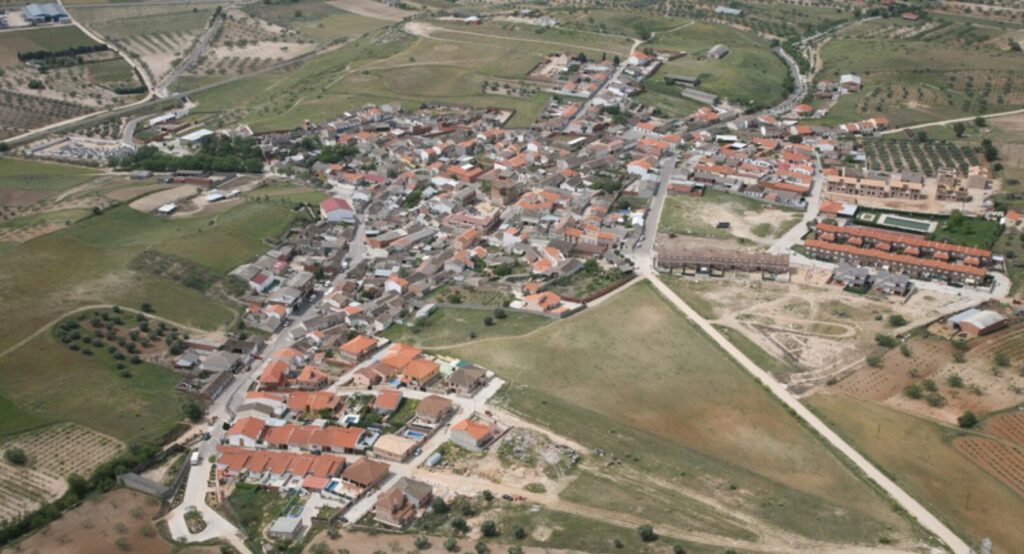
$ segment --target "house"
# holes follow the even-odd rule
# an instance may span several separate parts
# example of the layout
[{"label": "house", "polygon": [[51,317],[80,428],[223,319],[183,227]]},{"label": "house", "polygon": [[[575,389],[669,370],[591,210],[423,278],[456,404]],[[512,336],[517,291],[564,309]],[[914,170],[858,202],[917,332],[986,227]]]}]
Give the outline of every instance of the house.
[{"label": "house", "polygon": [[839,86],[849,92],[856,92],[860,90],[862,85],[861,77],[854,74],[842,74],[839,81]]},{"label": "house", "polygon": [[481,451],[498,436],[498,429],[496,425],[467,418],[458,422],[451,427],[451,438],[452,442],[461,447],[471,451],[477,452]]},{"label": "house", "polygon": [[384,434],[378,438],[373,447],[373,453],[377,458],[400,463],[407,459],[416,447],[417,441],[411,438],[392,434]]},{"label": "house", "polygon": [[707,58],[713,60],[718,60],[724,58],[730,51],[728,47],[723,44],[717,44],[708,50],[707,54]]},{"label": "house", "polygon": [[233,446],[255,448],[261,441],[266,425],[263,419],[252,417],[245,417],[235,421],[225,435],[226,442]]},{"label": "house", "polygon": [[355,498],[361,496],[384,480],[390,472],[390,465],[363,457],[345,468],[341,475],[344,490]]},{"label": "house", "polygon": [[833,281],[841,284],[845,287],[859,288],[868,285],[870,281],[870,270],[865,267],[857,266],[841,261],[833,271],[832,278]]},{"label": "house", "polygon": [[352,381],[353,385],[363,387],[370,387],[385,381],[391,380],[397,373],[398,369],[383,363],[375,363],[359,369],[353,375]]},{"label": "house", "polygon": [[456,410],[451,400],[438,395],[429,395],[420,400],[415,412],[416,422],[423,425],[436,426],[442,423]]},{"label": "house", "polygon": [[374,400],[373,407],[375,412],[381,415],[388,415],[397,411],[403,399],[402,391],[391,389],[381,390]]},{"label": "house", "polygon": [[475,367],[464,367],[458,369],[448,376],[444,382],[446,389],[465,396],[471,396],[487,382],[487,371],[481,368]]},{"label": "house", "polygon": [[971,336],[980,336],[988,334],[1005,327],[1007,323],[1006,318],[997,312],[990,310],[981,310],[976,308],[972,308],[964,311],[953,316],[948,319],[947,323],[952,329],[959,330]]},{"label": "house", "polygon": [[377,349],[378,343],[376,339],[363,335],[359,335],[344,343],[337,351],[337,355],[340,360],[349,365],[356,365],[364,360]]},{"label": "house", "polygon": [[417,512],[424,510],[429,506],[433,496],[432,487],[426,483],[405,477],[396,482],[392,487],[381,493],[375,506],[375,516],[376,520],[386,525],[398,528],[403,528],[413,521]]},{"label": "house", "polygon": [[333,223],[355,223],[355,217],[353,209],[347,200],[331,197],[324,200],[320,203],[320,212],[322,218]]},{"label": "house", "polygon": [[409,386],[417,388],[426,386],[438,376],[440,371],[440,367],[437,363],[425,358],[418,358],[409,362],[402,370],[403,379]]},{"label": "house", "polygon": [[303,391],[318,391],[328,386],[329,382],[329,376],[318,368],[311,365],[305,365],[299,374],[291,383],[293,387]]},{"label": "house", "polygon": [[873,289],[878,290],[886,294],[904,296],[910,294],[913,290],[913,283],[907,275],[897,273],[893,273],[886,270],[880,270],[874,277]]}]

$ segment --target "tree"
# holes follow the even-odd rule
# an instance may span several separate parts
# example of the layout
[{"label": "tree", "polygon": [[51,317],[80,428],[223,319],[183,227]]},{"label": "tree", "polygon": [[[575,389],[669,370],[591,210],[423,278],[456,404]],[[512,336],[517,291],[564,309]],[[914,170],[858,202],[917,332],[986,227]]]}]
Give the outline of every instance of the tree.
[{"label": "tree", "polygon": [[906,343],[904,343],[900,345],[900,351],[903,356],[908,357],[912,357],[912,353],[909,347]]},{"label": "tree", "polygon": [[958,417],[957,422],[959,427],[964,428],[971,428],[975,426],[978,422],[976,415],[972,411],[968,410]]},{"label": "tree", "polygon": [[151,304],[147,302],[148,303],[143,303],[141,306],[141,311],[145,312],[146,313],[153,313],[153,308]]},{"label": "tree", "polygon": [[947,379],[947,385],[953,388],[962,388],[964,385],[964,381],[962,377],[956,374],[951,374]]},{"label": "tree", "polygon": [[203,407],[197,402],[193,400],[186,403],[183,408],[184,413],[189,420],[193,422],[199,422],[203,416]]},{"label": "tree", "polygon": [[431,546],[429,541],[426,536],[418,535],[414,541],[414,545],[417,549],[422,550],[426,550]]},{"label": "tree", "polygon": [[683,545],[679,544],[674,544],[672,548],[673,550],[673,554],[686,554],[687,550],[686,549]]},{"label": "tree", "polygon": [[483,321],[486,326],[492,326],[496,323],[495,322],[494,318],[490,316],[486,316]]},{"label": "tree", "polygon": [[446,551],[451,552],[456,552],[459,548],[458,541],[453,537],[448,537],[445,542],[444,547]]},{"label": "tree", "polygon": [[642,541],[646,542],[650,542],[655,541],[658,537],[654,530],[652,526],[648,524],[645,524],[638,527],[637,530],[638,534]]},{"label": "tree", "polygon": [[984,127],[988,124],[985,118],[981,116],[977,116],[974,120],[974,124],[978,127]]},{"label": "tree", "polygon": [[904,392],[905,396],[911,399],[919,399],[923,397],[923,392],[920,386],[916,384],[912,384],[905,387]]},{"label": "tree", "polygon": [[19,466],[26,466],[29,460],[28,456],[24,450],[20,448],[15,447],[5,450],[4,455],[5,460],[12,465]]},{"label": "tree", "polygon": [[70,491],[74,493],[77,497],[81,498],[90,491],[91,487],[90,483],[83,477],[76,473],[74,473],[68,476],[67,481]]},{"label": "tree", "polygon": [[523,548],[517,545],[514,545],[508,548],[508,554],[523,554]]},{"label": "tree", "polygon": [[450,524],[453,529],[458,532],[464,533],[469,531],[469,527],[464,518],[460,517],[456,517],[451,520]]},{"label": "tree", "polygon": [[875,368],[881,367],[882,363],[882,358],[876,355],[872,355],[865,358],[865,360],[868,366]]},{"label": "tree", "polygon": [[892,348],[896,346],[899,342],[896,338],[889,335],[881,334],[876,334],[875,339],[876,343],[881,346],[887,348]]},{"label": "tree", "polygon": [[527,535],[526,529],[519,525],[515,525],[512,531],[512,535],[515,539],[519,540],[526,539]]},{"label": "tree", "polygon": [[475,543],[474,549],[477,554],[487,554],[490,550],[486,543],[482,540]]},{"label": "tree", "polygon": [[484,500],[488,502],[490,502],[494,500],[494,494],[489,490],[486,489],[481,493]]},{"label": "tree", "polygon": [[923,143],[928,142],[929,138],[928,134],[925,131],[921,130],[923,131],[918,131],[915,135],[915,141]]},{"label": "tree", "polygon": [[480,528],[482,533],[484,537],[493,537],[498,536],[499,530],[497,524],[492,520],[487,520],[482,523]]},{"label": "tree", "polygon": [[505,310],[501,308],[498,308],[494,310],[494,317],[499,320],[507,318],[507,314]]},{"label": "tree", "polygon": [[448,513],[449,509],[448,505],[442,497],[435,497],[431,502],[431,508],[434,513],[439,514],[443,514]]},{"label": "tree", "polygon": [[957,138],[962,137],[966,130],[966,125],[961,122],[957,122],[952,125],[953,132]]}]

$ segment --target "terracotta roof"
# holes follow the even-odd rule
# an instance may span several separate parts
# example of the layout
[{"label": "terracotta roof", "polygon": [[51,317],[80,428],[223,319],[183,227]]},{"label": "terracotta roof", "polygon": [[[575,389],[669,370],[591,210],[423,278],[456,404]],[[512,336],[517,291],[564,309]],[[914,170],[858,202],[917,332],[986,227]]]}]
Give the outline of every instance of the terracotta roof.
[{"label": "terracotta roof", "polygon": [[363,487],[369,487],[381,480],[389,473],[390,467],[388,464],[364,458],[360,459],[347,467],[342,474],[342,478]]},{"label": "terracotta roof", "polygon": [[818,223],[816,228],[820,231],[838,233],[856,237],[869,238],[878,241],[892,242],[936,250],[958,253],[967,256],[976,256],[988,259],[992,255],[991,251],[975,248],[927,240],[910,234],[894,232],[875,228],[858,226],[840,226],[823,223]]},{"label": "terracotta roof", "polygon": [[939,261],[870,249],[860,248],[851,245],[831,243],[812,239],[804,242],[805,247],[869,257],[914,266],[926,267],[952,273],[958,273],[981,277],[988,275],[986,270],[966,265],[955,264]]}]

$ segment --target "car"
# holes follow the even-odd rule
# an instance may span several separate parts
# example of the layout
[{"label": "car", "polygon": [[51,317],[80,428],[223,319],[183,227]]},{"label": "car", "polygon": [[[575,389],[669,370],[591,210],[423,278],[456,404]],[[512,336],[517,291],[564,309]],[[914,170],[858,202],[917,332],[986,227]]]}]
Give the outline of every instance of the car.
[{"label": "car", "polygon": [[501,496],[501,498],[505,500],[510,502],[515,500],[515,498],[511,495],[506,493]]}]

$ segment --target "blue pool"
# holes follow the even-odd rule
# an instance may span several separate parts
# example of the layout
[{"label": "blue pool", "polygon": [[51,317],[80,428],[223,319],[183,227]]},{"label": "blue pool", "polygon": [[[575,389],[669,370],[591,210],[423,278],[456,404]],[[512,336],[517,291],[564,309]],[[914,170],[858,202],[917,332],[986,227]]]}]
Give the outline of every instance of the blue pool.
[{"label": "blue pool", "polygon": [[425,434],[418,431],[408,430],[403,434],[408,437],[419,440],[425,437]]}]

